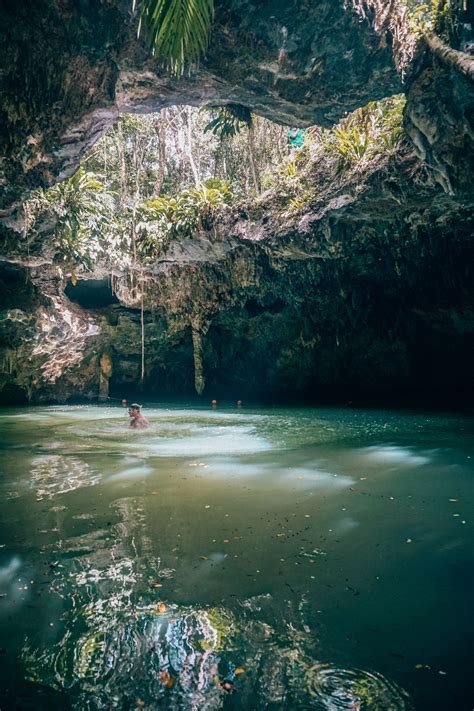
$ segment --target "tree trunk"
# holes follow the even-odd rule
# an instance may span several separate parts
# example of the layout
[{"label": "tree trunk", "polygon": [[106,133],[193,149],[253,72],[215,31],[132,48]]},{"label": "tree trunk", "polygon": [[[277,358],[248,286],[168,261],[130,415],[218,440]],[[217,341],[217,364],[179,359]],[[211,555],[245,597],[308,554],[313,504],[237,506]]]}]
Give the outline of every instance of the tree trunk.
[{"label": "tree trunk", "polygon": [[154,125],[155,131],[158,138],[158,161],[159,159],[158,171],[154,188],[154,194],[159,196],[164,182],[166,158],[166,109],[162,109],[157,119],[155,120]]},{"label": "tree trunk", "polygon": [[259,176],[255,158],[255,137],[254,126],[250,125],[248,129],[248,149],[249,161],[253,183],[256,192],[258,196],[261,191]]},{"label": "tree trunk", "polygon": [[201,183],[196,166],[193,155],[192,144],[192,121],[191,108],[192,107],[188,106],[186,115],[187,123],[187,153],[193,175],[194,180],[196,188],[199,188]]},{"label": "tree trunk", "polygon": [[124,143],[122,123],[119,118],[116,128],[116,133],[114,133],[115,143],[117,151],[119,166],[120,192],[120,206],[124,208],[127,191],[126,171],[124,147]]}]

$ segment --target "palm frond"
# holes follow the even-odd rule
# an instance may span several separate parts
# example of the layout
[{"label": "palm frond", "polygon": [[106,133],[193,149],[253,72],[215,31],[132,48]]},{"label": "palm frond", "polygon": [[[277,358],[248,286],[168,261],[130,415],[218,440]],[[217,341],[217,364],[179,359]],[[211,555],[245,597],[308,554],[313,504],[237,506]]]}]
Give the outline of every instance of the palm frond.
[{"label": "palm frond", "polygon": [[190,65],[197,63],[207,49],[210,29],[214,15],[214,0],[139,0],[140,16],[139,32],[143,26],[149,37],[154,54],[172,73],[181,76]]}]

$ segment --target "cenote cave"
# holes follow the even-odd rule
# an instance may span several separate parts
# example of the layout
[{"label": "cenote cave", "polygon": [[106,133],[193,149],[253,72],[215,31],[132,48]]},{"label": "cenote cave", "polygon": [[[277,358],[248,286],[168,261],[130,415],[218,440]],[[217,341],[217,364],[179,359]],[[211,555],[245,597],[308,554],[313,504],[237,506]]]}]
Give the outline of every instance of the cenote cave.
[{"label": "cenote cave", "polygon": [[473,276],[474,12],[468,0],[75,0],[1,0],[0,13],[0,709],[155,710],[471,711],[474,332]]}]

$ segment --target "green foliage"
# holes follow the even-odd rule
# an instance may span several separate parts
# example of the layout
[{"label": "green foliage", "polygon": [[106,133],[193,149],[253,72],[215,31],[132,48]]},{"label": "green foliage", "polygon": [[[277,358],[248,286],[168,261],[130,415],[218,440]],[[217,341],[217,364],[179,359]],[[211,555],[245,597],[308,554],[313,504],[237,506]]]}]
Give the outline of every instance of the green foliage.
[{"label": "green foliage", "polygon": [[290,199],[289,204],[289,211],[296,213],[301,212],[307,205],[311,199],[311,195],[306,192],[304,193],[298,194],[298,196]]},{"label": "green foliage", "polygon": [[319,139],[338,155],[343,158],[345,164],[358,163],[364,160],[368,160],[376,155],[391,152],[397,147],[403,137],[403,112],[405,104],[405,98],[400,95],[375,102],[370,102],[344,119],[330,131],[325,133]]},{"label": "green foliage", "polygon": [[150,39],[154,54],[173,74],[181,76],[190,64],[197,63],[207,49],[210,29],[214,15],[214,0],[139,0],[140,19],[139,30],[144,26]]},{"label": "green foliage", "polygon": [[455,4],[452,0],[433,0],[434,6],[432,13],[432,23],[433,31],[445,42],[452,47],[459,48],[461,36],[461,28],[462,24],[460,3]]},{"label": "green foliage", "polygon": [[334,127],[335,145],[336,149],[341,156],[349,161],[362,159],[366,153],[369,143],[369,136],[366,126],[359,126],[352,120],[344,125]]},{"label": "green foliage", "polygon": [[402,7],[405,13],[407,23],[411,31],[415,36],[420,37],[426,32],[432,31],[436,34],[445,42],[449,45],[455,48],[459,47],[461,35],[462,17],[462,11],[463,3],[458,0],[429,0],[426,3],[421,0],[403,0]]},{"label": "green foliage", "polygon": [[292,179],[297,177],[298,173],[298,169],[296,159],[295,157],[290,157],[280,166],[279,170],[279,174],[284,178]]},{"label": "green foliage", "polygon": [[[45,219],[55,224],[56,262],[63,270],[92,269],[97,265],[129,269],[138,260],[148,261],[158,256],[171,239],[192,235],[195,230],[211,228],[214,214],[220,206],[248,196],[253,187],[249,158],[249,136],[246,130],[222,141],[211,132],[203,132],[210,116],[197,109],[186,107],[169,107],[158,115],[124,115],[94,146],[84,157],[80,170],[71,178],[45,192],[37,190],[24,205],[22,226],[24,245],[29,251],[39,237]],[[255,165],[260,172],[274,170],[286,152],[286,127],[277,126],[258,116],[252,120]],[[241,122],[250,121],[250,113],[244,106],[232,105],[233,116]],[[192,169],[192,157],[198,180]],[[196,181],[202,187],[195,189]]]},{"label": "green foliage", "polygon": [[103,190],[104,186],[97,175],[91,172],[85,172],[83,168],[79,168],[77,172],[70,178],[62,183],[58,183],[45,194],[46,200],[54,207],[57,214],[62,217],[60,232],[61,239],[68,243],[72,243],[89,233],[94,223],[90,218],[97,217],[99,213],[99,203],[95,199],[96,192]]},{"label": "green foliage", "polygon": [[175,197],[167,196],[159,197],[146,201],[137,212],[138,219],[137,230],[139,235],[138,248],[141,259],[145,261],[156,258],[161,248],[171,240],[181,237],[189,237],[197,230],[210,228],[212,221],[217,209],[224,204],[230,204],[232,195],[228,182],[211,179],[202,183],[200,187],[183,190]]},{"label": "green foliage", "polygon": [[252,116],[248,108],[237,104],[230,104],[225,107],[220,107],[217,114],[204,128],[204,133],[211,132],[222,140],[228,137],[234,136],[241,131],[244,126],[249,127],[252,125]]},{"label": "green foliage", "polygon": [[102,243],[101,238],[103,234],[111,231],[112,224],[116,227],[114,218],[115,206],[115,196],[110,191],[106,191],[100,176],[90,171],[81,168],[69,179],[56,185],[45,192],[42,198],[42,212],[48,212],[56,217],[58,221],[55,238],[55,242],[60,260],[72,268],[76,265],[80,264],[89,269],[93,268],[99,257],[105,258],[118,253],[122,247],[117,243],[118,228],[107,246]]}]

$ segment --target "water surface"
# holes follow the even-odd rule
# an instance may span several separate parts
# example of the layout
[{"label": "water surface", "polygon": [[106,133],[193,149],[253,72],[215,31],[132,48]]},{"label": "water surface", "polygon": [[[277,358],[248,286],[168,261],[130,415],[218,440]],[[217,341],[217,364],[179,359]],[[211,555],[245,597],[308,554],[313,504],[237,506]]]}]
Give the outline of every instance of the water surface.
[{"label": "water surface", "polygon": [[341,409],[208,409],[146,408],[152,426],[147,431],[129,431],[125,411],[117,407],[70,406],[0,410],[0,707],[46,709],[297,709],[338,710],[471,709],[469,631],[471,582],[473,423],[464,417]]}]

